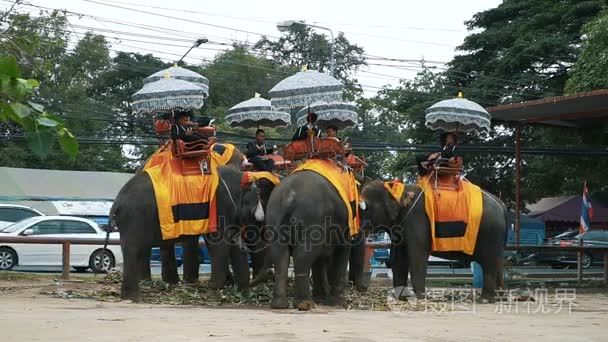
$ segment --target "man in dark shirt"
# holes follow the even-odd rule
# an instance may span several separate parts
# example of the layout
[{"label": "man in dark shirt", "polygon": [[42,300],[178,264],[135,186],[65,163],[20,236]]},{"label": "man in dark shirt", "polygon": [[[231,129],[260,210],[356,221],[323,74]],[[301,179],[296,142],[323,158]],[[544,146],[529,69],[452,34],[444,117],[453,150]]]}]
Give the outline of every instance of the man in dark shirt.
[{"label": "man in dark shirt", "polygon": [[194,142],[200,140],[201,138],[195,135],[193,129],[197,124],[190,122],[190,116],[188,112],[176,112],[175,115],[176,117],[174,123],[171,128],[171,138],[175,140],[176,139],[180,139],[186,142]]},{"label": "man in dark shirt", "polygon": [[457,137],[455,133],[451,132],[447,132],[440,135],[440,140],[441,150],[431,154],[419,154],[415,156],[419,174],[421,176],[427,175],[431,171],[431,167],[436,163],[447,164],[450,158],[457,157],[459,156],[457,149]]},{"label": "man in dark shirt", "polygon": [[292,137],[292,141],[300,140],[304,140],[308,138],[310,133],[314,135],[315,137],[319,138],[321,132],[316,126],[317,114],[309,112],[307,116],[307,124],[299,127]]},{"label": "man in dark shirt", "polygon": [[265,144],[265,131],[262,129],[257,129],[255,136],[255,141],[249,142],[246,146],[246,156],[249,161],[253,164],[255,169],[259,171],[272,171],[274,167],[274,160],[264,157],[265,155],[274,153],[274,148],[267,148]]}]

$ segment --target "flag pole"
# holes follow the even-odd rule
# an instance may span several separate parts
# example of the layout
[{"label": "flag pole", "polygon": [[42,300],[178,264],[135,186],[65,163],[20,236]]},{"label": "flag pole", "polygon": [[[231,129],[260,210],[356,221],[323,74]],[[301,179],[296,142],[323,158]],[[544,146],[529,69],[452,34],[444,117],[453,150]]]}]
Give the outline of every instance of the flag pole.
[{"label": "flag pole", "polygon": [[579,223],[579,233],[578,237],[579,249],[577,253],[577,274],[578,286],[582,285],[583,277],[582,262],[583,254],[582,250],[583,244],[582,236],[586,229],[583,226],[583,210],[586,210],[585,201],[587,191],[586,180],[584,183],[583,195],[581,198],[581,219]]}]

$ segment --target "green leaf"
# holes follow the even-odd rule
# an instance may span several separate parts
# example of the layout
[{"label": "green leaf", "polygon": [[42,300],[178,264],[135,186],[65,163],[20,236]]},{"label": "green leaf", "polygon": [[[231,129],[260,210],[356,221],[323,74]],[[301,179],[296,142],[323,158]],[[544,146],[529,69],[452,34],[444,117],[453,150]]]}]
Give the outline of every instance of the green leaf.
[{"label": "green leaf", "polygon": [[7,121],[14,113],[11,107],[6,103],[0,103],[0,121]]},{"label": "green leaf", "polygon": [[15,114],[20,118],[28,117],[31,113],[31,109],[27,106],[22,103],[18,102],[15,102],[10,104],[10,106]]},{"label": "green leaf", "polygon": [[33,79],[28,79],[24,81],[28,89],[38,88],[40,84],[39,83],[37,80]]},{"label": "green leaf", "polygon": [[40,117],[36,119],[37,123],[40,125],[48,127],[55,127],[59,125],[59,124],[57,121],[50,119],[46,117]]},{"label": "green leaf", "polygon": [[36,111],[40,113],[43,113],[44,111],[44,106],[40,104],[35,103],[30,101],[28,101],[28,104]]},{"label": "green leaf", "polygon": [[54,142],[54,131],[50,129],[44,129],[36,131],[26,131],[25,138],[27,142],[29,147],[32,151],[35,156],[41,159],[46,158]]},{"label": "green leaf", "polygon": [[7,75],[12,78],[16,78],[20,76],[20,70],[16,60],[14,56],[3,56],[1,57],[0,58],[0,74],[4,74]]},{"label": "green leaf", "polygon": [[70,131],[63,127],[58,133],[59,143],[62,149],[70,158],[70,159],[75,160],[77,154],[79,149],[79,143]]}]

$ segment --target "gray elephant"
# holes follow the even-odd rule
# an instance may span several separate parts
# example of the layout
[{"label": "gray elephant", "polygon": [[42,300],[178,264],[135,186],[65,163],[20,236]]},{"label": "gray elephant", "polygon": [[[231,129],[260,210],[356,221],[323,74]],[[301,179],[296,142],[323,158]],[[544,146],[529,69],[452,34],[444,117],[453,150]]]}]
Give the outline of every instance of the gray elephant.
[{"label": "gray elephant", "polygon": [[[137,300],[140,296],[139,282],[146,274],[144,265],[149,262],[150,249],[155,246],[160,246],[164,254],[163,263],[163,278],[170,283],[178,281],[174,255],[168,255],[176,241],[180,241],[184,246],[184,281],[193,282],[198,280],[198,236],[186,236],[173,240],[163,240],[161,232],[152,181],[147,173],[138,173],[122,189],[114,202],[110,215],[112,221],[119,229],[121,236],[121,247],[124,259],[124,265],[121,298]],[[220,167],[218,170],[220,181],[216,194],[218,222],[218,232],[205,236],[212,261],[212,277],[211,286],[221,289],[226,283],[229,259],[235,273],[237,285],[241,289],[247,289],[249,285],[249,268],[246,254],[240,243],[242,228],[240,224],[247,221],[260,205],[261,190],[255,186],[241,188],[242,172],[229,167]]]},{"label": "gray elephant", "polygon": [[[394,286],[406,286],[408,271],[411,276],[412,287],[419,298],[424,296],[428,257],[431,252],[431,233],[429,220],[425,211],[424,196],[420,188],[414,185],[406,185],[403,198],[400,202],[394,199],[381,181],[373,181],[364,186],[361,193],[362,220],[367,221],[376,229],[386,229],[390,231],[392,241]],[[490,301],[494,301],[497,285],[502,284],[503,270],[503,256],[507,224],[507,209],[503,202],[487,192],[482,192],[483,210],[475,249],[473,255],[469,255],[459,252],[438,252],[431,255],[442,258],[469,261],[477,261],[483,267],[484,279],[482,297]]]},{"label": "gray elephant", "polygon": [[[335,188],[322,176],[312,171],[298,171],[286,177],[273,191],[268,204],[266,222],[270,237],[270,254],[275,270],[275,286],[270,308],[288,308],[287,292],[290,254],[294,261],[295,285],[295,297],[293,303],[295,308],[308,309],[316,304],[312,301],[323,302],[328,305],[341,305],[345,304],[344,291],[346,283],[346,271],[351,249],[351,239],[348,224],[348,212],[345,204]],[[310,287],[310,275],[312,269],[313,289],[312,294]]]}]

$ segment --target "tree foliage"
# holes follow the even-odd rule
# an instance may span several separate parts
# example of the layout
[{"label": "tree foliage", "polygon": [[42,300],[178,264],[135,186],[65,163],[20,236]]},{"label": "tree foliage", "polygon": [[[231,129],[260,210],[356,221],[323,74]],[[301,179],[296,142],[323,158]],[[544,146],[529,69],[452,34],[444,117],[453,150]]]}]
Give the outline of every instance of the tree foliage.
[{"label": "tree foliage", "polygon": [[573,93],[608,88],[608,9],[605,9],[598,17],[584,26],[583,31],[583,35],[584,39],[582,52],[571,71],[570,76],[566,84],[566,92]]}]

